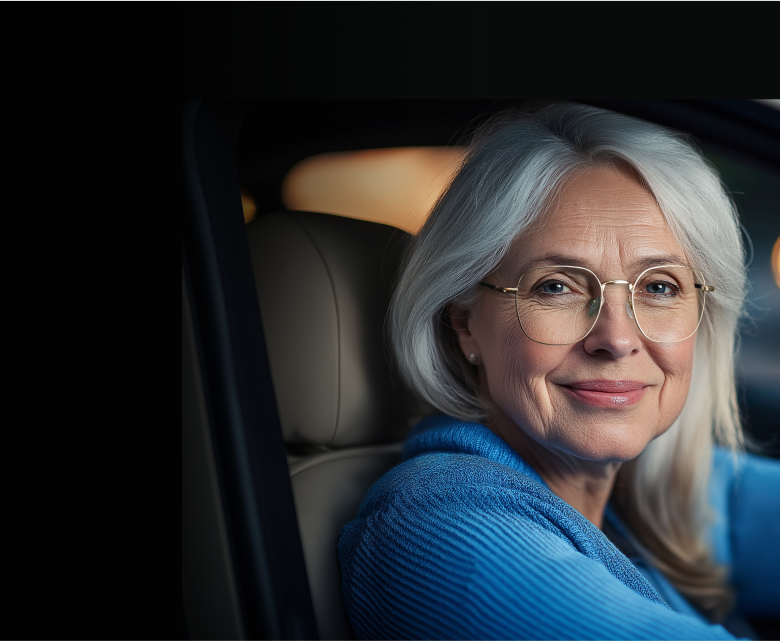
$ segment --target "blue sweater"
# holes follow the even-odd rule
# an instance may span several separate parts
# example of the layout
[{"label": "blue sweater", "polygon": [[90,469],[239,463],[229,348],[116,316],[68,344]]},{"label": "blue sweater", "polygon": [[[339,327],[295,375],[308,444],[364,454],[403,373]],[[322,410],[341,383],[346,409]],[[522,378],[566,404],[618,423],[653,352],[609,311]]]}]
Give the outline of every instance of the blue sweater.
[{"label": "blue sweater", "polygon": [[[404,447],[403,462],[378,481],[365,497],[356,519],[343,528],[338,548],[345,605],[358,638],[631,639],[734,639],[722,626],[708,624],[657,570],[630,561],[597,527],[550,491],[537,472],[487,427],[439,415],[425,420],[413,430]],[[739,606],[747,616],[780,617],[780,463],[749,456],[738,475],[725,452],[716,454],[711,495],[718,518],[711,532],[717,560],[733,566],[732,581],[739,591]]]}]

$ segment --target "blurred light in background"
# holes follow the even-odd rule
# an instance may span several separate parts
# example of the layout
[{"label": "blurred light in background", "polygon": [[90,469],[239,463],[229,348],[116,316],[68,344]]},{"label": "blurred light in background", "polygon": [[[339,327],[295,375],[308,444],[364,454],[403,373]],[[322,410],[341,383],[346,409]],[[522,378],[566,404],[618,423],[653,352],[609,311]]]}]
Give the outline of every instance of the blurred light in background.
[{"label": "blurred light in background", "polygon": [[247,194],[246,192],[242,191],[241,194],[241,199],[243,211],[244,218],[244,222],[247,223],[254,219],[256,215],[256,205],[252,197]]},{"label": "blurred light in background", "polygon": [[771,260],[772,268],[776,284],[780,289],[780,238],[779,236],[774,245],[772,252]]},{"label": "blurred light in background", "polygon": [[283,182],[282,199],[287,209],[322,212],[391,225],[413,234],[418,232],[436,201],[457,168],[464,149],[460,147],[417,147],[384,149],[322,154],[303,160],[291,169]]}]

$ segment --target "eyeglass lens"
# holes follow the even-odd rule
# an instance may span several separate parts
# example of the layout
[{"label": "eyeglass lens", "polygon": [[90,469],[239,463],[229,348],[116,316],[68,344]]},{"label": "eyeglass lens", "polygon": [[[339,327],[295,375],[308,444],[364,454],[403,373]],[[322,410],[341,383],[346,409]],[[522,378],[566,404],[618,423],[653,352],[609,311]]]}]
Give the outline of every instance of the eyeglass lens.
[{"label": "eyeglass lens", "polygon": [[[600,281],[589,271],[578,267],[546,266],[532,269],[522,274],[517,287],[516,302],[518,319],[527,336],[537,342],[554,345],[572,344],[585,337],[597,321],[602,303],[602,291]],[[696,331],[703,312],[705,293],[695,285],[700,282],[691,267],[674,265],[654,268],[643,273],[635,284],[632,296],[626,285],[606,285],[605,293],[612,287],[622,287],[626,291],[624,301],[631,317],[631,309],[640,329],[648,339],[659,342],[675,342],[686,339]]]}]

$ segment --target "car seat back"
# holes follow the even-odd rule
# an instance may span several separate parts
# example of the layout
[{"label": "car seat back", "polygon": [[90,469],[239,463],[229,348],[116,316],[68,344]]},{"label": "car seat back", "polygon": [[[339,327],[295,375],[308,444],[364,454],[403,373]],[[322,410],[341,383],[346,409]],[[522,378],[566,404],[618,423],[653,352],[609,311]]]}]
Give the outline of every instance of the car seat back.
[{"label": "car seat back", "polygon": [[393,374],[383,330],[388,307],[404,244],[411,238],[402,231],[384,225],[323,214],[300,212],[283,212],[258,218],[246,227],[275,393],[288,455],[292,485],[315,614],[321,639],[354,637],[342,603],[336,545],[341,527],[354,518],[369,486],[400,460],[401,442],[414,419],[411,399],[401,381]]}]

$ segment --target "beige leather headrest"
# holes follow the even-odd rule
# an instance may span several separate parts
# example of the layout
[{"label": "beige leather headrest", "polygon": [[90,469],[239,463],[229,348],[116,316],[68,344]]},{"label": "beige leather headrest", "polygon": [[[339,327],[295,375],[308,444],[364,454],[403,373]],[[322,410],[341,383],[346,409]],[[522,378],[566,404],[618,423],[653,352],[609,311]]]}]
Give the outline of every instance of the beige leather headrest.
[{"label": "beige leather headrest", "polygon": [[289,443],[310,443],[337,447],[392,441],[404,437],[411,415],[411,403],[399,378],[392,373],[383,332],[385,318],[404,243],[410,237],[404,232],[384,225],[323,214],[299,212],[284,212],[258,218],[246,227],[274,387],[285,441]]}]

